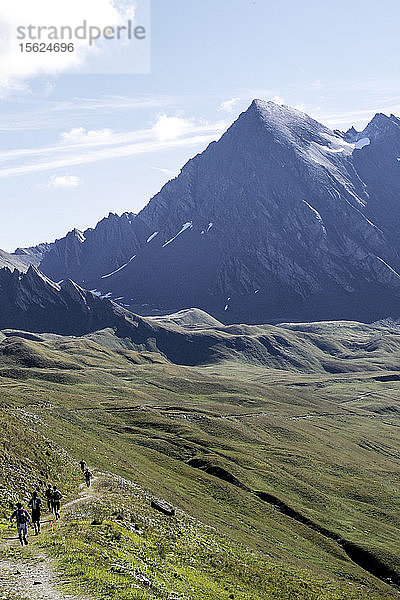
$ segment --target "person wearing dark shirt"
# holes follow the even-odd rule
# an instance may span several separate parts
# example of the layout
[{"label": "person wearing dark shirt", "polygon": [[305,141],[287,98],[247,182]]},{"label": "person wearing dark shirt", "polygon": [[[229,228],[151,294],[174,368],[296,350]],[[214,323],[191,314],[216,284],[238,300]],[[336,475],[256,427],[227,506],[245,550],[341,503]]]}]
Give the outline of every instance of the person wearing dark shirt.
[{"label": "person wearing dark shirt", "polygon": [[40,533],[40,523],[42,504],[42,500],[38,496],[36,491],[34,491],[31,499],[27,505],[32,509],[32,522],[34,526],[36,536]]},{"label": "person wearing dark shirt", "polygon": [[52,503],[52,495],[53,493],[52,486],[49,484],[47,489],[46,490],[45,494],[47,502],[47,506],[49,511],[52,512],[53,508]]},{"label": "person wearing dark shirt", "polygon": [[53,486],[52,495],[52,509],[55,515],[57,521],[60,517],[60,503],[62,496],[61,492],[58,490],[56,486]]},{"label": "person wearing dark shirt", "polygon": [[16,519],[18,536],[20,541],[21,545],[28,545],[28,530],[27,525],[30,519],[30,515],[26,510],[22,508],[22,505],[19,501],[16,506],[16,510],[11,514],[10,521],[12,522],[14,518]]},{"label": "person wearing dark shirt", "polygon": [[93,476],[89,469],[87,468],[84,473],[85,478],[87,487],[90,487],[91,481],[91,480]]}]

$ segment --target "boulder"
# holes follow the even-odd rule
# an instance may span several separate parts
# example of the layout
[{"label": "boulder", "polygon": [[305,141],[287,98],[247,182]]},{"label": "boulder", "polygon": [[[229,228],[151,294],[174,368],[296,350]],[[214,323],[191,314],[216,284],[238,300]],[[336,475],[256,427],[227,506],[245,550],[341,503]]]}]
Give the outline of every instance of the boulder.
[{"label": "boulder", "polygon": [[174,516],[175,515],[175,511],[174,507],[162,499],[155,498],[157,499],[153,499],[151,503],[151,507],[161,512],[166,515],[170,516]]}]

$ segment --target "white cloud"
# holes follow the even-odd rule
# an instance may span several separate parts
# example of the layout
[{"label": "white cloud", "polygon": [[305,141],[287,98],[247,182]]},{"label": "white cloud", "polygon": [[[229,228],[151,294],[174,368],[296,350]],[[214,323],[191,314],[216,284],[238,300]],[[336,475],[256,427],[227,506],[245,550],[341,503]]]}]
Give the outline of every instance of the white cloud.
[{"label": "white cloud", "polygon": [[119,133],[111,130],[94,130],[94,134],[88,137],[88,130],[81,128],[66,132],[67,136],[56,145],[8,150],[0,152],[0,178],[8,177],[50,170],[60,169],[72,166],[160,151],[178,147],[201,147],[219,137],[227,127],[228,123],[220,121],[215,123],[197,124],[188,120],[163,116],[157,121],[156,125],[149,129]]},{"label": "white cloud", "polygon": [[217,135],[215,134],[197,135],[174,140],[162,141],[155,140],[148,142],[140,142],[132,144],[102,148],[91,151],[56,158],[48,156],[46,160],[37,163],[17,165],[0,170],[0,178],[26,174],[84,164],[94,163],[102,160],[113,159],[166,150],[179,147],[202,146],[216,139]]},{"label": "white cloud", "polygon": [[237,105],[241,98],[237,97],[232,98],[232,99],[222,102],[219,108],[220,111],[225,111],[223,112],[231,113],[235,112]]},{"label": "white cloud", "polygon": [[[133,111],[145,109],[165,109],[176,104],[178,99],[171,96],[151,96],[134,97],[111,95],[94,98],[75,98],[69,101],[59,101],[47,100],[40,109],[35,105],[34,109],[29,110],[31,98],[26,102],[19,102],[14,113],[0,113],[0,131],[26,131],[41,130],[49,126],[58,127],[71,115],[75,116],[75,121],[79,118],[83,121],[88,113],[96,113],[97,117],[103,116],[108,119],[111,112],[118,111],[129,113]],[[52,83],[46,82],[46,89],[51,89]],[[19,100],[28,100],[20,97]]]},{"label": "white cloud", "polygon": [[[88,57],[100,53],[99,46],[95,44],[89,46],[87,40],[73,40],[75,50],[71,52],[28,52],[20,50],[19,44],[28,41],[39,41],[26,39],[17,39],[17,28],[31,25],[43,27],[40,33],[40,40],[47,44],[56,40],[49,39],[46,27],[54,26],[59,27],[63,26],[75,28],[82,25],[84,19],[89,24],[103,28],[109,25],[116,25],[123,24],[127,17],[127,9],[122,0],[69,0],[65,2],[50,0],[12,0],[12,2],[1,2],[0,7],[0,95],[4,96],[15,91],[28,90],[28,83],[31,78],[41,75],[57,75],[63,72],[78,69]],[[26,28],[23,33],[28,34]],[[131,16],[132,4],[129,15]]]},{"label": "white cloud", "polygon": [[72,144],[89,142],[100,143],[111,139],[113,134],[112,130],[107,128],[99,130],[87,130],[83,127],[77,127],[70,130],[61,134],[61,139],[63,143],[72,143]]},{"label": "white cloud", "polygon": [[277,104],[282,105],[284,104],[284,100],[279,95],[275,95],[274,97],[273,95],[272,101]]},{"label": "white cloud", "polygon": [[177,100],[175,97],[167,96],[155,96],[131,97],[115,95],[110,95],[97,98],[77,98],[72,101],[63,101],[56,104],[51,109],[56,112],[73,111],[98,111],[103,110],[107,111],[112,110],[133,110],[147,108],[159,108],[175,104]]},{"label": "white cloud", "polygon": [[154,131],[158,140],[163,141],[176,139],[190,132],[193,127],[193,122],[184,118],[176,117],[169,117],[165,114],[162,114],[157,120],[153,128]]},{"label": "white cloud", "polygon": [[49,189],[72,188],[78,187],[82,183],[79,177],[71,175],[52,175],[45,186],[45,187]]},{"label": "white cloud", "polygon": [[322,113],[321,109],[310,111],[311,116],[316,119],[332,128],[336,128],[344,126],[344,128],[349,127],[353,125],[359,128],[363,129],[366,125],[373,117],[378,112],[382,112],[387,115],[391,114],[400,115],[400,104],[385,106],[383,105],[355,111],[346,111],[334,113]]},{"label": "white cloud", "polygon": [[177,172],[166,168],[164,168],[152,166],[151,169],[156,170],[162,173],[162,174],[176,176],[177,174]]}]

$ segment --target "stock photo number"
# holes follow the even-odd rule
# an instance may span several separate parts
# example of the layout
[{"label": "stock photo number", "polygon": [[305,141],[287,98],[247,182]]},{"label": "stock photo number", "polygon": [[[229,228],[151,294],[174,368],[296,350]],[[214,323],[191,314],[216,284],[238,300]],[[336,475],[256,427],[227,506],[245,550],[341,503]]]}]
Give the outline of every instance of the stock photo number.
[{"label": "stock photo number", "polygon": [[19,44],[20,50],[22,52],[35,52],[33,53],[41,52],[74,52],[74,43],[30,43],[28,42]]}]

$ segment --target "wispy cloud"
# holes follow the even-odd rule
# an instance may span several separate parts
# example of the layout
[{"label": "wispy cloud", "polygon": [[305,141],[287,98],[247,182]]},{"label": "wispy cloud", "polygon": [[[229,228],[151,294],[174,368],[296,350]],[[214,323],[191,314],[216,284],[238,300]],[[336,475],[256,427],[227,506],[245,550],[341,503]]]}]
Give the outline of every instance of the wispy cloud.
[{"label": "wispy cloud", "polygon": [[72,100],[64,101],[56,103],[50,109],[55,112],[72,111],[84,111],[117,110],[121,110],[144,109],[166,107],[176,103],[176,98],[168,96],[131,97],[115,95],[110,95],[97,98],[76,98]]},{"label": "wispy cloud", "polygon": [[235,97],[221,103],[219,109],[221,111],[229,113],[234,113],[236,110],[236,108],[241,99],[239,98],[241,97]]},{"label": "wispy cloud", "polygon": [[166,168],[164,168],[152,166],[151,169],[156,170],[166,175],[171,176],[176,176],[177,174],[177,172]]},{"label": "wispy cloud", "polygon": [[97,144],[108,140],[112,137],[113,133],[112,129],[107,128],[99,130],[87,130],[83,127],[77,127],[62,133],[60,137],[63,143],[69,143],[76,144],[88,142],[93,142]]},{"label": "wispy cloud", "polygon": [[0,178],[52,170],[85,164],[148,153],[163,151],[173,148],[182,147],[203,146],[219,137],[229,124],[225,122],[207,123],[196,124],[191,120],[161,115],[150,129],[127,132],[115,132],[109,129],[87,130],[81,127],[72,129],[61,134],[59,143],[53,145],[34,148],[21,148],[0,153]]},{"label": "wispy cloud", "polygon": [[3,104],[3,110],[0,116],[0,131],[8,132],[41,130],[50,127],[55,128],[67,119],[71,118],[84,120],[93,113],[98,118],[107,117],[117,111],[129,113],[135,111],[156,109],[165,111],[177,104],[177,99],[171,96],[143,96],[135,97],[110,95],[97,98],[82,98],[78,97],[67,101],[53,101],[47,98],[44,104],[38,107],[35,97],[24,97],[19,99],[18,110],[16,114],[14,105],[10,106],[11,111],[5,112]]},{"label": "wispy cloud", "polygon": [[369,121],[377,112],[382,112],[386,114],[393,114],[400,115],[400,103],[387,106],[378,105],[365,109],[354,111],[347,111],[331,113],[324,113],[321,111],[310,111],[311,115],[318,120],[329,126],[336,127],[345,124],[355,124]]}]

